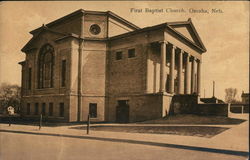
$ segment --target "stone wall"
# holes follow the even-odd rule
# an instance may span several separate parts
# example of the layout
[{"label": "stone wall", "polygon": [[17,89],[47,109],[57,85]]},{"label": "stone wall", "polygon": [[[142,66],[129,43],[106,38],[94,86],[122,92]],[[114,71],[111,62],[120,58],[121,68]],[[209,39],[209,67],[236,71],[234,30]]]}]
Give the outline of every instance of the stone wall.
[{"label": "stone wall", "polygon": [[171,105],[170,111],[170,115],[177,114],[189,114],[206,115],[225,116],[227,116],[228,112],[228,104],[209,103],[210,104],[198,104],[198,96],[194,94],[192,95],[175,95],[172,100]]},{"label": "stone wall", "polygon": [[249,104],[231,104],[230,107],[230,112],[235,113],[243,113],[241,112],[245,113],[249,113]]},{"label": "stone wall", "polygon": [[197,104],[195,114],[202,115],[206,115],[221,116],[228,116],[228,104]]},{"label": "stone wall", "polygon": [[170,113],[169,113],[170,115],[177,114],[192,114],[196,112],[196,108],[198,101],[198,96],[196,95],[174,95],[171,102],[170,109]]}]

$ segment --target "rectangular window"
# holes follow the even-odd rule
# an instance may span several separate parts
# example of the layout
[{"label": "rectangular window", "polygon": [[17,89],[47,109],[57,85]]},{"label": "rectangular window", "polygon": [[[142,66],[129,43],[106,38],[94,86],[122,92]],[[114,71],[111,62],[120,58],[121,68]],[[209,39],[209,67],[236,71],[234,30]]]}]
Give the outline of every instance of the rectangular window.
[{"label": "rectangular window", "polygon": [[95,103],[90,103],[89,106],[89,110],[90,118],[96,118],[97,116],[97,104]]},{"label": "rectangular window", "polygon": [[45,115],[46,109],[46,103],[42,103],[42,107],[41,114],[44,115]]},{"label": "rectangular window", "polygon": [[27,115],[30,115],[30,103],[27,103]]},{"label": "rectangular window", "polygon": [[39,103],[35,103],[35,110],[34,114],[37,115],[38,115],[39,109]]},{"label": "rectangular window", "polygon": [[64,87],[65,87],[66,83],[66,60],[62,60],[61,73],[61,86]]},{"label": "rectangular window", "polygon": [[64,117],[64,103],[60,103],[59,114],[60,117]]},{"label": "rectangular window", "polygon": [[30,90],[31,89],[32,77],[32,68],[28,68],[28,89]]},{"label": "rectangular window", "polygon": [[49,103],[49,116],[53,116],[53,103]]},{"label": "rectangular window", "polygon": [[116,60],[121,60],[122,58],[122,52],[116,52]]},{"label": "rectangular window", "polygon": [[135,49],[129,49],[128,52],[128,58],[132,58],[135,57]]}]

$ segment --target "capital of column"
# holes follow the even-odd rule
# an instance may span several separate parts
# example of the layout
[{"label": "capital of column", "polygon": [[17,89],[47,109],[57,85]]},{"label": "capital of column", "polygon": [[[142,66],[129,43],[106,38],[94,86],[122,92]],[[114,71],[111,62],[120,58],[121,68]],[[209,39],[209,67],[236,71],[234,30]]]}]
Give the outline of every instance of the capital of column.
[{"label": "capital of column", "polygon": [[198,63],[202,63],[201,59],[196,59],[197,64]]},{"label": "capital of column", "polygon": [[196,57],[192,56],[190,56],[191,61],[196,61],[198,59]]},{"label": "capital of column", "polygon": [[163,44],[168,44],[168,42],[166,41],[159,41],[160,44],[165,43]]},{"label": "capital of column", "polygon": [[190,53],[184,51],[186,56],[190,56]]},{"label": "capital of column", "polygon": [[184,55],[186,52],[182,49],[180,49],[180,53]]},{"label": "capital of column", "polygon": [[172,45],[172,49],[176,49],[177,47],[174,45]]}]

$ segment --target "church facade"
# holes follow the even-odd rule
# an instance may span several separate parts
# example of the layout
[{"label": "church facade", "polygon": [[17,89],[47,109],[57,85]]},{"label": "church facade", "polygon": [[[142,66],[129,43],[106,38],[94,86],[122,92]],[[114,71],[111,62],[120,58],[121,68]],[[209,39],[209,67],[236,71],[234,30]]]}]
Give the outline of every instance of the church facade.
[{"label": "church facade", "polygon": [[22,67],[22,89],[21,93],[22,97],[22,107],[21,111],[23,116],[29,118],[36,118],[41,114],[48,119],[68,122],[81,121],[86,121],[89,114],[92,121],[125,122],[132,122],[163,117],[168,115],[172,98],[175,95],[181,95],[200,94],[202,55],[206,50],[191,20],[176,22],[168,22],[150,27],[142,28],[135,25],[110,11],[105,12],[93,11],[88,11],[80,9],[72,13],[40,27],[30,32],[33,36],[29,42],[21,49],[26,55],[25,60],[19,63]]}]

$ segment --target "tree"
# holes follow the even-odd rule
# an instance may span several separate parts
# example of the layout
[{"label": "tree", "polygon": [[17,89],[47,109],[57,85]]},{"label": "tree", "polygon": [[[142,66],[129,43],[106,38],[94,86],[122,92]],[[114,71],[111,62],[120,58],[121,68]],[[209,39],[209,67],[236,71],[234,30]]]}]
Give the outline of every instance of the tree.
[{"label": "tree", "polygon": [[228,103],[238,103],[239,102],[236,98],[237,93],[237,89],[235,88],[227,88],[226,90],[225,88],[225,93],[226,93],[225,97],[225,101]]},{"label": "tree", "polygon": [[7,110],[5,109],[9,106],[10,106],[14,107],[16,112],[18,112],[20,109],[21,91],[21,90],[20,86],[16,85],[12,85],[7,83],[2,83],[0,87],[0,103],[1,111]]}]

